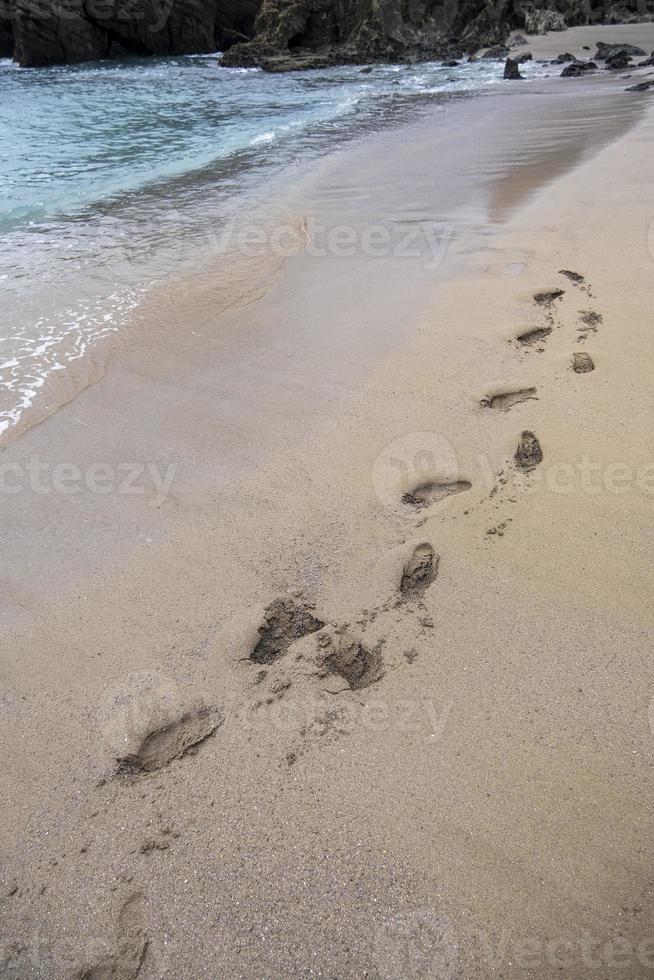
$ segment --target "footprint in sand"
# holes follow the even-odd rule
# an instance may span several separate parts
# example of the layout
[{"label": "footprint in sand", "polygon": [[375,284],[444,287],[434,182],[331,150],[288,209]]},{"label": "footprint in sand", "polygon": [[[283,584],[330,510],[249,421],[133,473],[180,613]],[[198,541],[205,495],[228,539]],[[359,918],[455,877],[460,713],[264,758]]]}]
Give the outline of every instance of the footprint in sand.
[{"label": "footprint in sand", "polygon": [[482,407],[503,411],[508,411],[514,406],[523,402],[536,399],[537,388],[533,387],[503,392],[491,396],[487,396],[479,402]]},{"label": "footprint in sand", "polygon": [[517,467],[525,472],[529,472],[542,462],[544,457],[540,442],[533,432],[526,430],[521,433],[520,441],[516,450],[514,457]]},{"label": "footprint in sand", "polygon": [[158,770],[183,757],[213,735],[223,720],[211,707],[201,706],[188,711],[161,727],[156,728],[150,732],[130,751],[117,760],[117,773],[125,775],[140,775]]},{"label": "footprint in sand", "polygon": [[590,310],[579,311],[579,321],[583,325],[579,327],[579,332],[578,341],[584,341],[590,333],[597,333],[599,325],[604,321],[602,315]]},{"label": "footprint in sand", "polygon": [[339,693],[346,690],[362,690],[379,681],[384,674],[384,668],[380,644],[371,650],[345,632],[334,636],[326,636],[322,645],[327,652],[323,659],[323,665],[326,676],[332,675],[335,684],[330,693]]},{"label": "footprint in sand", "polygon": [[578,374],[589,373],[595,370],[595,365],[590,355],[585,352],[575,352],[573,355],[572,366],[574,372]]},{"label": "footprint in sand", "polygon": [[435,580],[438,574],[440,560],[429,543],[422,543],[416,547],[409,561],[404,568],[400,585],[400,593],[403,600],[410,601],[417,601],[422,599],[430,586]]},{"label": "footprint in sand", "polygon": [[103,710],[104,716],[103,735],[110,754],[115,775],[138,776],[156,771],[194,751],[216,731],[224,721],[224,716],[216,707],[207,705],[199,692],[189,687],[182,687],[172,680],[152,672],[137,672],[130,675],[108,694]]},{"label": "footprint in sand", "polygon": [[571,270],[564,269],[559,270],[559,274],[564,276],[578,288],[589,296],[592,296],[591,288],[589,283],[587,283],[584,276]]},{"label": "footprint in sand", "polygon": [[149,944],[146,930],[144,913],[145,901],[141,894],[136,894],[127,899],[122,908],[119,917],[117,940],[115,950],[102,956],[98,959],[82,966],[73,973],[74,980],[109,980],[109,978],[120,978],[120,980],[136,980],[144,964],[149,951]]},{"label": "footprint in sand", "polygon": [[539,292],[534,295],[534,300],[538,305],[547,309],[551,309],[555,301],[561,298],[565,294],[565,290],[559,289],[552,289]]},{"label": "footprint in sand", "polygon": [[559,274],[563,275],[576,285],[580,285],[585,282],[584,276],[580,274],[570,270],[563,270],[559,270]]},{"label": "footprint in sand", "polygon": [[544,342],[547,337],[553,332],[553,326],[547,326],[545,327],[538,327],[530,329],[518,335],[516,339],[518,343],[525,347],[530,347],[540,342]]},{"label": "footprint in sand", "polygon": [[258,664],[270,664],[284,654],[293,642],[324,627],[325,623],[313,616],[310,605],[290,599],[277,599],[266,608],[263,624],[258,628],[259,638],[250,655],[250,660]]},{"label": "footprint in sand", "polygon": [[421,510],[441,501],[452,495],[471,490],[472,484],[467,480],[456,480],[449,482],[428,481],[419,485],[403,495],[401,499],[402,503],[417,510]]}]

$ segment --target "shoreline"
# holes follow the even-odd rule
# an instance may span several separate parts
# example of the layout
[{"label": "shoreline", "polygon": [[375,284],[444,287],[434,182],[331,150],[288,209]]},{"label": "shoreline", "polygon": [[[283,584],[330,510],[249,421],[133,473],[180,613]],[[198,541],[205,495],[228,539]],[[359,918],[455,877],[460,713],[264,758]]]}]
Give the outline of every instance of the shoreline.
[{"label": "shoreline", "polygon": [[[191,189],[183,192],[183,181],[161,186],[157,183],[137,200],[99,201],[95,218],[91,209],[78,241],[74,225],[44,227],[44,241],[31,248],[29,234],[16,240],[13,253],[21,258],[14,268],[9,241],[1,258],[8,264],[8,312],[16,336],[7,338],[2,353],[2,399],[0,403],[0,446],[9,444],[32,425],[47,417],[104,374],[104,360],[119,351],[124,336],[129,344],[133,310],[157,280],[173,283],[179,279],[181,289],[195,269],[218,267],[226,252],[216,242],[214,227],[223,225],[229,216],[266,202],[261,190],[261,174],[252,173],[241,190],[241,205],[223,207],[219,185],[213,186],[210,168],[185,175]],[[321,158],[329,158],[360,142],[409,124],[412,115],[426,119],[438,108],[429,106],[429,71],[424,78],[420,66],[405,66],[402,74],[409,76],[408,89],[377,90],[394,72],[393,66],[381,66],[374,70],[387,78],[373,82],[370,93],[359,95],[367,107],[358,123],[343,117],[335,146],[306,148],[316,166]],[[654,46],[654,25],[621,25],[615,36],[611,28],[578,28],[565,35],[577,42],[620,38]],[[490,86],[498,97],[517,96],[519,89],[552,95],[561,85],[569,95],[571,82],[530,80],[517,86],[501,82]],[[286,196],[303,173],[298,169],[290,183],[278,173],[280,161],[269,160],[263,168],[272,167],[275,195]],[[561,40],[559,33],[529,39],[536,58],[552,53]],[[464,65],[454,90],[442,91],[444,101],[468,91],[468,69],[487,73],[486,67]],[[600,75],[581,83],[608,92],[621,86],[622,75]],[[56,263],[50,268],[48,256],[62,247],[73,249],[59,269],[62,282],[58,283]],[[405,102],[416,84],[424,101],[420,109]],[[32,276],[43,281],[39,288],[27,294],[19,287]],[[170,238],[170,210],[177,214],[181,236]],[[109,258],[95,253],[89,244],[97,233]],[[375,120],[374,104],[384,98],[386,121]],[[518,177],[509,171],[508,195],[515,198]],[[156,204],[159,194],[170,195],[169,207],[157,212]],[[443,72],[432,64],[436,87],[443,85]],[[198,210],[203,181],[208,195],[205,208]],[[114,231],[107,239],[104,224],[111,214]],[[273,214],[254,218],[257,222],[280,221]],[[531,177],[522,177],[525,193],[531,192]],[[554,156],[551,176],[557,175],[560,161]],[[83,264],[71,279],[69,270],[75,270],[75,259]],[[345,81],[356,89],[357,73]],[[142,233],[139,240],[137,216],[140,208]],[[486,94],[479,78],[477,95]],[[294,201],[300,212],[306,202]],[[499,78],[502,66],[494,63]],[[358,80],[364,88],[370,83]]]},{"label": "shoreline", "polygon": [[[32,427],[43,422],[103,377],[107,366],[141,343],[148,347],[148,320],[167,316],[167,305],[176,303],[180,291],[209,290],[213,281],[219,307],[249,302],[247,278],[274,282],[285,266],[305,249],[301,222],[312,220],[313,173],[327,171],[349,155],[352,160],[363,159],[377,147],[383,153],[386,139],[394,145],[403,138],[410,140],[431,124],[444,133],[424,152],[442,152],[453,131],[461,131],[461,113],[471,126],[485,125],[484,108],[497,117],[504,99],[527,95],[567,99],[570,83],[549,79],[532,79],[525,85],[490,91],[444,93],[443,103],[422,106],[415,118],[386,122],[382,127],[346,136],[331,149],[326,148],[289,178],[275,174],[275,208],[263,197],[260,174],[240,196],[240,204],[223,215],[218,233],[207,231],[205,255],[193,246],[188,255],[163,256],[164,268],[171,267],[167,275],[148,281],[137,278],[124,263],[116,269],[117,311],[107,308],[104,321],[117,317],[115,326],[105,327],[101,313],[103,296],[93,297],[88,309],[97,322],[98,339],[73,331],[70,336],[73,360],[66,362],[65,337],[56,338],[64,345],[57,365],[42,379],[34,378],[34,389],[25,391],[26,407],[8,408],[4,414],[15,418],[0,435],[0,447],[7,448]],[[533,163],[533,174],[521,158],[514,167],[509,153],[497,162],[504,174],[495,191],[495,214],[483,215],[483,195],[494,182],[488,175],[471,173],[475,162],[468,160],[469,192],[476,202],[470,216],[443,199],[434,234],[437,239],[446,225],[463,234],[490,221],[502,220],[502,213],[518,206],[518,196],[529,196],[542,182],[552,180],[567,167],[574,167],[602,136],[602,119],[597,127],[578,117],[579,124],[588,131],[588,146],[584,146],[582,135],[561,128],[551,135],[551,146],[534,131],[531,145],[517,146],[518,155]],[[601,76],[581,83],[587,95],[595,89],[597,99],[615,96],[623,87],[616,77]],[[628,95],[624,97],[625,118],[641,111],[644,103]],[[322,208],[323,237],[336,222],[328,209]],[[186,342],[175,321],[167,343]],[[421,245],[438,254],[441,244],[428,242]],[[314,254],[325,250],[325,242],[314,243]],[[277,234],[281,247],[276,250],[268,247]],[[484,107],[470,108],[481,99],[490,100]],[[601,117],[602,107],[594,104],[592,112]],[[370,216],[375,228],[386,222]],[[452,170],[449,178],[461,183],[460,176]],[[247,238],[248,228],[254,233],[255,246]],[[429,255],[435,267],[440,264],[440,257]],[[188,272],[171,272],[176,263]],[[607,138],[613,123],[608,112]],[[246,248],[237,244],[245,232]],[[262,237],[265,243],[263,250],[256,241]],[[21,391],[22,380],[12,382]],[[515,139],[508,130],[506,139]]]},{"label": "shoreline", "polygon": [[[250,304],[216,316],[224,284],[208,275],[159,294],[144,312],[151,326],[116,356],[102,381],[6,448],[2,462],[40,458],[47,491],[6,497],[5,614],[6,661],[4,941],[23,976],[60,975],[103,961],[121,969],[141,949],[140,977],[233,976],[525,977],[590,976],[629,942],[629,977],[649,976],[651,796],[649,522],[654,473],[647,437],[652,424],[650,329],[653,250],[647,173],[654,133],[652,104],[570,83],[557,97],[524,94],[468,106],[447,134],[448,161],[437,153],[437,133],[422,123],[337,155],[295,190],[294,214],[323,216],[362,235],[385,211],[402,231],[424,220],[443,231],[459,194],[463,217],[440,265],[425,270],[428,239],[414,258],[298,254]],[[222,714],[215,730],[192,753],[145,774],[115,777],[116,746],[184,713],[196,719],[198,702]],[[250,660],[271,602],[293,603],[321,623],[270,662]],[[103,463],[124,481],[131,465],[156,463],[125,487],[71,495],[47,482],[62,461],[84,473]],[[522,431],[534,431],[545,458],[520,475],[512,458]],[[357,648],[357,684],[343,683],[343,643]],[[577,375],[570,366],[574,351],[590,353],[595,370]],[[516,340],[529,329],[550,330],[531,346]],[[570,153],[548,170],[548,143]],[[410,573],[416,554],[427,560],[425,579]],[[465,171],[484,166],[492,179],[475,183]],[[596,939],[594,968],[582,948],[588,934]],[[615,106],[643,112],[631,127]],[[519,392],[518,401],[483,404],[484,399]],[[557,290],[562,297],[536,303],[534,296]],[[328,652],[339,670],[323,669]]]}]

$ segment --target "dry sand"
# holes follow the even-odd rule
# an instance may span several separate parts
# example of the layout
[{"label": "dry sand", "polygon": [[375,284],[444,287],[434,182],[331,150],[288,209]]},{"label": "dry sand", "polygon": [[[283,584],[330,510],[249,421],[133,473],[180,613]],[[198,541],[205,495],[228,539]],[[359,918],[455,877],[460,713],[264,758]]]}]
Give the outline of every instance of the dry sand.
[{"label": "dry sand", "polygon": [[[256,286],[231,298],[224,269],[169,287],[151,301],[100,382],[5,449],[20,491],[3,498],[3,977],[356,977],[405,978],[649,976],[654,965],[651,870],[652,430],[653,114],[648,96],[623,94],[624,81],[552,81],[454,107],[444,134],[441,116],[335,154],[291,197],[288,213],[363,230],[373,224],[434,230],[438,248],[420,239],[421,255],[373,257],[357,244],[351,256],[311,254],[249,263]],[[526,472],[513,459],[522,432],[534,432],[543,453]],[[589,354],[594,371],[573,371],[574,352]],[[43,464],[36,493],[25,466],[31,458]],[[157,468],[134,476],[130,494],[127,468],[148,462]],[[529,345],[515,339],[529,330],[549,331]],[[560,298],[536,302],[535,295],[560,290]]]},{"label": "dry sand", "polygon": [[529,49],[535,59],[555,59],[562,53],[569,52],[581,60],[592,58],[597,48],[597,42],[628,44],[639,46],[650,55],[654,46],[654,23],[626,24],[610,26],[582,26],[571,28],[563,32],[549,32],[544,35],[529,35],[522,33],[528,44],[514,48],[518,54]]}]

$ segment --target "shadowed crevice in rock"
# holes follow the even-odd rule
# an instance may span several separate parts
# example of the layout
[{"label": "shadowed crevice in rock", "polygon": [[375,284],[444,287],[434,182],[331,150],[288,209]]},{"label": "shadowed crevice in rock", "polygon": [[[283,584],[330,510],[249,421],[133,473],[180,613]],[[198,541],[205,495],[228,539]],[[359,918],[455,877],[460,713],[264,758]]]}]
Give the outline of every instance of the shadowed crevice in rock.
[{"label": "shadowed crevice in rock", "polygon": [[324,627],[325,623],[313,616],[308,605],[288,599],[277,599],[266,608],[264,623],[259,628],[260,637],[250,655],[250,659],[257,664],[270,664],[283,655],[293,642]]}]

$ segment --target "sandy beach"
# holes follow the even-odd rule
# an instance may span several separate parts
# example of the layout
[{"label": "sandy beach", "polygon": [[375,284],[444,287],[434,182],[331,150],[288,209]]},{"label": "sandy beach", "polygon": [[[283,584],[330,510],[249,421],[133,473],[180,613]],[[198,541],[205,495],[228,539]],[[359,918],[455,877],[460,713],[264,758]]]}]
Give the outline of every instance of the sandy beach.
[{"label": "sandy beach", "polygon": [[[210,271],[170,280],[141,306],[128,334],[80,370],[86,386],[62,379],[58,411],[19,434],[2,451],[3,566],[1,976],[104,978],[331,977],[411,978],[646,977],[654,970],[652,898],[652,603],[654,229],[652,93],[625,93],[627,72],[581,79],[549,79],[447,104],[415,122],[342,146],[285,191],[272,219],[255,208],[234,231],[253,244]],[[654,48],[654,24],[570,30],[527,40],[535,58],[582,51],[603,38]]]}]

